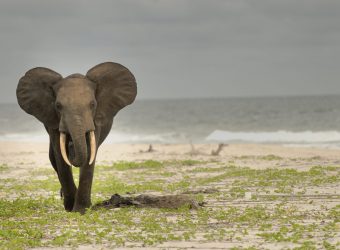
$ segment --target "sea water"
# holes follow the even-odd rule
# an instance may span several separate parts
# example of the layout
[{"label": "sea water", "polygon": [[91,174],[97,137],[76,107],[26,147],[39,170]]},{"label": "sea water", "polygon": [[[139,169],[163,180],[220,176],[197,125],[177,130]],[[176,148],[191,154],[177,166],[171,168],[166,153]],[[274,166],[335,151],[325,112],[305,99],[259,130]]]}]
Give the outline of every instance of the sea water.
[{"label": "sea water", "polygon": [[[213,142],[234,143],[281,143],[279,144],[331,147],[340,147],[340,96],[311,96],[307,97],[299,96],[297,97],[268,97],[234,98],[196,99],[152,100],[139,100],[119,112],[115,118],[111,133],[107,139],[108,143],[209,143]],[[11,104],[0,104],[0,140],[29,141],[48,141],[48,137],[42,124],[33,117],[25,113],[16,103]]]}]

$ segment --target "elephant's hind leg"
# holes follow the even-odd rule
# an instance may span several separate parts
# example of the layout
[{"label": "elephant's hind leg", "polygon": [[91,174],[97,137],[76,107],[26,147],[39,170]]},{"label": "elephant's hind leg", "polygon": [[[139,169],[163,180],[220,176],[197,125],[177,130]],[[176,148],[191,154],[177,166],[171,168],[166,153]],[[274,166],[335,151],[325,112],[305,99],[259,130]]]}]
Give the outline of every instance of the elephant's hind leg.
[{"label": "elephant's hind leg", "polygon": [[[52,166],[56,172],[58,176],[58,178],[59,178],[57,166],[56,160],[54,155],[52,143],[50,141],[49,152],[49,158]],[[62,188],[60,190],[60,196],[63,197]]]},{"label": "elephant's hind leg", "polygon": [[51,142],[50,141],[49,152],[49,158],[52,166],[58,175],[58,172],[56,160],[54,155],[53,146]]}]

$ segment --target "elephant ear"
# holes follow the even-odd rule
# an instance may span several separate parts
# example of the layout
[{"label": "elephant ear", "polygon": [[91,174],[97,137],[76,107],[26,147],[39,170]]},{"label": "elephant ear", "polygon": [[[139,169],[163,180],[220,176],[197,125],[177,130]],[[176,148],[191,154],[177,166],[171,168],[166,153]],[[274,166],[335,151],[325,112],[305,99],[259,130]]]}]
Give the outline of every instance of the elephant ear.
[{"label": "elephant ear", "polygon": [[57,128],[59,120],[54,106],[55,98],[52,86],[63,78],[61,75],[47,68],[38,67],[30,70],[26,72],[26,73],[19,81],[16,92],[19,106],[26,112],[34,116],[48,127]]},{"label": "elephant ear", "polygon": [[125,67],[117,63],[110,62],[106,62],[98,65],[92,68],[87,72],[86,77],[90,80],[96,83],[96,92],[97,108],[95,117],[95,121],[98,126],[103,126],[112,123],[113,118],[118,111],[128,105],[132,103],[135,99],[137,92],[137,86],[135,78],[131,72]]}]

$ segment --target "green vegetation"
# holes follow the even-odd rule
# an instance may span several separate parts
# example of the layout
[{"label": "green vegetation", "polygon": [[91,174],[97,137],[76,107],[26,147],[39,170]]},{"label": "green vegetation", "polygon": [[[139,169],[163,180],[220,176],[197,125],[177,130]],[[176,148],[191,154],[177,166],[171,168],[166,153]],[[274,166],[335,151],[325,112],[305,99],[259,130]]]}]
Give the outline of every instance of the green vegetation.
[{"label": "green vegetation", "polygon": [[156,169],[161,168],[163,167],[163,163],[156,161],[150,160],[146,160],[148,161],[140,162],[141,163],[133,162],[129,162],[123,161],[115,163],[114,163],[112,167],[118,170],[122,170],[141,169]]},{"label": "green vegetation", "polygon": [[235,158],[235,159],[242,160],[246,160],[255,159],[267,161],[278,161],[284,159],[281,157],[276,155],[270,154],[269,155],[259,156],[248,155],[244,155],[236,157]]},{"label": "green vegetation", "polygon": [[114,163],[112,166],[113,169],[124,171],[126,170],[139,169],[160,169],[167,165],[168,167],[169,165],[176,166],[192,166],[202,164],[205,162],[194,160],[187,159],[189,160],[169,161],[161,162],[152,160],[148,160],[141,162],[132,162],[122,161]]},{"label": "green vegetation", "polygon": [[[0,179],[0,249],[23,249],[34,247],[66,246],[71,247],[90,244],[101,244],[108,247],[130,245],[157,245],[169,241],[195,241],[208,242],[213,241],[234,243],[235,247],[230,249],[263,249],[267,243],[291,243],[294,249],[338,249],[340,245],[340,196],[333,193],[325,193],[325,190],[336,190],[340,184],[340,166],[315,166],[306,171],[299,171],[295,169],[271,168],[260,170],[215,162],[206,162],[194,160],[172,161],[161,162],[149,160],[140,162],[117,162],[111,165],[97,166],[92,193],[94,203],[108,198],[115,193],[123,194],[130,193],[160,193],[165,194],[192,191],[196,200],[206,202],[207,206],[197,210],[191,210],[186,207],[180,209],[122,208],[110,210],[90,210],[84,215],[64,212],[59,194],[60,187],[56,175],[52,169],[36,169],[30,173],[30,178],[16,179],[11,178]],[[256,158],[263,161],[281,161],[280,157],[269,155]],[[257,242],[262,242],[260,246],[245,247],[255,237]],[[10,171],[10,167],[1,164],[0,172]],[[210,188],[217,188],[219,192],[210,192],[198,191]],[[325,204],[322,199],[335,201]],[[74,169],[74,175],[78,174],[80,170]],[[251,197],[246,198],[246,193],[250,193]]]},{"label": "green vegetation", "polygon": [[1,164],[0,167],[0,174],[3,170],[4,171],[8,170],[8,166],[5,164]]}]

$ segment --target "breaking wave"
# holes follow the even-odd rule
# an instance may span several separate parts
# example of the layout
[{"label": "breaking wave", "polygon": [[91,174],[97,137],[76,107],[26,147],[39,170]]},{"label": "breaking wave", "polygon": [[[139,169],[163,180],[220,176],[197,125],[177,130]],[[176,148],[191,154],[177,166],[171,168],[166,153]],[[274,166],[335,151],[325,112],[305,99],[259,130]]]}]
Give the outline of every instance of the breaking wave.
[{"label": "breaking wave", "polygon": [[[187,142],[188,140],[184,134],[172,132],[159,134],[145,134],[129,133],[117,131],[112,130],[108,136],[105,140],[105,143],[170,143]],[[8,141],[29,142],[48,142],[49,138],[48,134],[44,131],[39,132],[25,133],[16,133],[0,134],[0,141]]]},{"label": "breaking wave", "polygon": [[237,132],[218,130],[216,130],[206,137],[206,141],[231,142],[237,142],[270,143],[290,143],[307,144],[312,143],[316,144],[329,143],[340,143],[340,131],[320,131],[316,132],[312,131],[304,131],[298,132],[286,131],[282,130],[273,132]]},{"label": "breaking wave", "polygon": [[[191,141],[199,143],[216,143],[220,142],[231,143],[269,143],[282,144],[290,146],[306,146],[329,147],[335,147],[340,148],[340,131],[320,131],[316,132],[312,131],[307,131],[295,132],[282,130],[274,132],[251,132],[247,131],[241,132],[234,132],[230,131],[216,130],[206,137],[204,136],[191,140],[192,139],[189,134],[185,133],[172,132],[143,134],[137,133],[131,133],[114,130],[108,135],[104,143],[125,143],[129,144],[138,143],[190,143]],[[0,134],[0,141],[38,142],[48,142],[49,140],[48,134],[44,131],[35,131],[37,132],[25,133],[16,133]]]}]

